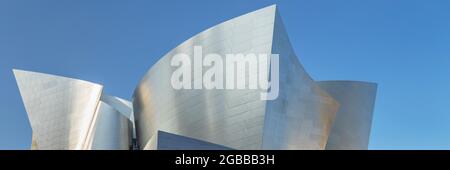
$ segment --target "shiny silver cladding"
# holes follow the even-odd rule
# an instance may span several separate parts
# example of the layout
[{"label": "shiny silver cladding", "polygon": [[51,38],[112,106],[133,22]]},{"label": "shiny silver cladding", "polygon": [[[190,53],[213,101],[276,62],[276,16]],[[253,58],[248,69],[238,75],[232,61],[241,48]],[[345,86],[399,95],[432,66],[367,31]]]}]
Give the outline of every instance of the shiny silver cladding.
[{"label": "shiny silver cladding", "polygon": [[[131,103],[119,98],[108,96],[102,97],[102,85],[97,84],[81,80],[41,73],[19,70],[13,70],[32,129],[32,145],[31,149],[48,150],[63,150],[67,149],[71,150],[94,149],[129,149],[131,134],[130,127],[132,115]],[[103,98],[106,102],[100,101]]]},{"label": "shiny silver cladding", "polygon": [[[217,144],[236,149],[324,149],[332,123],[339,105],[334,99],[316,85],[300,64],[291,47],[275,5],[273,5],[219,24],[193,37],[181,44],[164,56],[149,70],[135,90],[133,102],[136,120],[137,135],[141,149],[156,148],[156,133],[160,130]],[[260,90],[207,90],[203,89],[191,90],[174,90],[170,83],[170,78],[175,68],[170,65],[171,58],[178,53],[184,53],[191,56],[194,45],[203,46],[205,54],[213,52],[224,56],[229,53],[253,53],[280,54],[280,79],[281,89],[279,98],[272,101],[266,101],[260,100]]]},{"label": "shiny silver cladding", "polygon": [[[206,30],[185,41],[162,57],[145,75],[134,91],[132,102],[102,93],[103,86],[86,81],[34,72],[18,70],[13,70],[33,130],[32,149],[128,149],[135,144],[132,140],[137,138],[139,149],[214,149],[367,149],[377,86],[373,83],[349,81],[314,81],[303,68],[291,45],[283,23],[275,5],[273,5],[227,21]],[[237,89],[227,90],[213,89],[177,90],[172,87],[170,79],[176,68],[169,65],[174,54],[183,53],[193,57],[194,46],[202,46],[203,54],[216,53],[223,57],[227,54],[279,54],[280,69],[279,76],[279,96],[274,100],[260,100],[260,94],[268,90]],[[245,76],[259,73],[249,71]],[[194,82],[201,81],[194,76]],[[191,75],[197,74],[192,70]]]},{"label": "shiny silver cladding", "polygon": [[377,90],[377,84],[368,82],[350,81],[320,81],[316,83],[331,95],[335,99],[340,103],[340,107],[333,124],[326,148],[329,150],[364,150],[368,149],[369,140],[373,114]]},{"label": "shiny silver cladding", "polygon": [[261,53],[270,54],[271,50],[275,12],[275,5],[230,20],[204,31],[184,42],[164,56],[149,70],[135,90],[133,102],[138,140],[141,148],[154,145],[156,134],[158,130],[193,138],[237,149],[261,149],[265,108],[266,102],[260,100],[260,90],[176,90],[172,88],[170,78],[175,68],[170,66],[170,62],[174,54],[183,53],[193,56],[193,46],[203,46],[203,54],[216,53],[222,56],[231,53]]}]

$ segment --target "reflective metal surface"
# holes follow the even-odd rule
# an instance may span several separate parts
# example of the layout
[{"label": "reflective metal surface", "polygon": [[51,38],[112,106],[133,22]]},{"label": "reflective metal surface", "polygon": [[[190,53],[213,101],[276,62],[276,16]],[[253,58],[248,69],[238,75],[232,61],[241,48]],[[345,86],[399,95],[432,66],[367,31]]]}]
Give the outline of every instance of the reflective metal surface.
[{"label": "reflective metal surface", "polygon": [[131,121],[114,108],[102,101],[100,101],[99,106],[98,114],[96,120],[92,143],[89,149],[96,150],[112,150],[110,149],[118,150],[116,149],[124,150],[128,150],[131,144],[129,139],[131,139],[129,125]]},{"label": "reflective metal surface", "polygon": [[327,142],[329,132],[339,105],[333,98],[315,84],[314,80],[309,76],[300,63],[291,46],[281,18],[277,12],[275,22],[272,49],[272,53],[280,55],[280,88],[279,97],[275,100],[267,102],[265,117],[263,142],[262,149],[324,149]]},{"label": "reflective metal surface", "polygon": [[[160,130],[217,144],[236,149],[324,149],[332,123],[339,105],[332,97],[318,87],[301,66],[291,47],[282,23],[276,11],[276,6],[270,6],[225,22],[196,35],[178,46],[160,59],[147,73],[140,83],[135,91],[133,101],[137,134],[141,148],[156,148],[156,133]],[[278,99],[273,101],[260,101],[260,90],[174,90],[170,83],[171,73],[175,70],[170,65],[171,56],[178,53],[186,53],[192,57],[192,51],[194,44],[204,47],[204,54],[211,52],[217,53],[223,56],[228,53],[271,53],[280,54],[280,86],[280,95]]]},{"label": "reflective metal surface", "polygon": [[[102,97],[102,86],[91,82],[64,77],[22,70],[13,70],[32,129],[33,133],[31,149],[49,150],[70,149],[78,150],[85,149],[128,149],[131,141],[130,116],[132,119],[132,109],[129,107],[131,103],[119,98],[111,96]],[[101,98],[111,104],[109,105],[105,102],[101,102]]]},{"label": "reflective metal surface", "polygon": [[98,101],[102,91],[102,86],[97,84],[75,79],[34,72],[18,70],[14,70],[15,77],[30,121],[34,137],[38,148],[43,150],[52,149],[83,149],[87,144],[87,137],[92,123],[94,119]]},{"label": "reflective metal surface", "polygon": [[129,119],[129,120],[134,121],[133,111],[131,102],[121,98],[104,94],[103,93],[100,100],[105,103],[109,105]]},{"label": "reflective metal surface", "polygon": [[193,56],[193,45],[203,46],[203,54],[214,52],[223,56],[229,53],[270,53],[274,26],[275,6],[271,6],[225,22],[204,31],[184,42],[160,59],[147,73],[140,83],[135,91],[133,101],[138,142],[141,148],[151,145],[158,130],[193,138],[237,149],[261,149],[265,108],[265,101],[260,101],[260,90],[174,90],[170,83],[171,74],[176,69],[169,64],[174,54],[183,53]]},{"label": "reflective metal surface", "polygon": [[[308,74],[299,61],[291,45],[283,23],[275,5],[273,5],[224,22],[200,33],[185,41],[161,58],[145,75],[134,91],[132,102],[113,96],[102,94],[102,85],[75,79],[40,73],[18,70],[13,70],[31,125],[33,133],[31,149],[128,149],[136,143],[131,139],[137,139],[139,149],[367,149],[377,86],[373,83],[349,81],[326,81],[316,82]],[[199,89],[193,90],[175,90],[171,84],[171,75],[177,69],[169,64],[174,54],[183,53],[193,57],[193,46],[202,46],[203,54],[216,53],[222,56],[232,53],[280,54],[279,96],[274,100],[260,100],[261,90],[216,90]],[[246,76],[259,73],[250,71]]]},{"label": "reflective metal surface", "polygon": [[369,139],[376,96],[377,86],[375,83],[352,81],[321,81],[316,83],[331,95],[335,99],[340,103],[340,107],[333,124],[326,148],[326,149],[335,150],[343,149],[348,150],[350,149],[355,150],[364,150],[368,149]]},{"label": "reflective metal surface", "polygon": [[102,94],[101,99],[99,99],[115,109],[116,110],[123,115],[128,118],[131,123],[129,128],[131,132],[132,138],[136,138],[135,126],[134,121],[133,107],[131,102],[127,100],[118,97]]},{"label": "reflective metal surface", "polygon": [[[195,139],[169,133],[161,131],[157,131],[157,148],[153,148],[155,149],[162,150],[229,150],[231,149],[220,145],[219,145]],[[150,149],[154,149],[152,148],[147,148]]]}]

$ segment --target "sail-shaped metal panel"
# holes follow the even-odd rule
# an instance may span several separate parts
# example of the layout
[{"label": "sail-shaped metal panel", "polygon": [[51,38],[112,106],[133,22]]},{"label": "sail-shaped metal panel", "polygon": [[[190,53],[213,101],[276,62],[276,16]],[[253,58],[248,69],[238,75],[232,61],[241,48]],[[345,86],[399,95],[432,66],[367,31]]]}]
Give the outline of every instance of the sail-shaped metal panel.
[{"label": "sail-shaped metal panel", "polygon": [[81,80],[29,71],[17,70],[13,70],[31,125],[35,141],[38,148],[43,150],[52,149],[83,149],[87,144],[88,133],[90,133],[92,123],[95,121],[95,114],[102,90],[102,86],[97,84]]}]

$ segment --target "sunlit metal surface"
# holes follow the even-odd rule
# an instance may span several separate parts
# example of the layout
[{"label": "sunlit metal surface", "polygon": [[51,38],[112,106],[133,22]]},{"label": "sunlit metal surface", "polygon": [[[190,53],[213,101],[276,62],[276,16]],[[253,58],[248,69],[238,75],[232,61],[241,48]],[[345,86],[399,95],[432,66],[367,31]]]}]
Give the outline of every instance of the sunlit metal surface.
[{"label": "sunlit metal surface", "polygon": [[131,122],[130,127],[132,138],[136,138],[135,129],[133,109],[132,103],[130,101],[114,96],[107,95],[103,94],[100,100],[104,102],[115,109],[120,113],[129,119],[130,123]]},{"label": "sunlit metal surface", "polygon": [[321,81],[316,83],[331,95],[335,99],[340,103],[340,107],[333,124],[326,148],[332,150],[338,150],[342,149],[349,150],[349,149],[356,150],[364,150],[368,149],[369,140],[375,101],[376,97],[377,87],[375,83],[352,81]]},{"label": "sunlit metal surface", "polygon": [[131,102],[121,98],[104,94],[103,93],[100,100],[105,103],[109,105],[122,114],[130,120],[134,120],[132,107],[132,103]]},{"label": "sunlit metal surface", "polygon": [[92,143],[89,149],[96,150],[109,150],[113,149],[128,150],[131,144],[129,139],[131,139],[129,125],[131,122],[127,117],[122,114],[113,107],[109,105],[102,101],[100,101],[99,106],[98,114],[96,120]]},{"label": "sunlit metal surface", "polygon": [[[18,70],[13,70],[33,132],[31,149],[50,150],[69,149],[73,150],[90,149],[128,149],[131,141],[130,120],[130,116],[132,119],[132,109],[128,106],[132,105],[125,100],[111,96],[102,97],[102,86],[97,84],[81,80],[58,76],[28,71]],[[99,101],[101,98],[110,103],[111,105]],[[112,102],[115,100],[121,101],[123,104]]]},{"label": "sunlit metal surface", "polygon": [[[128,149],[136,146],[132,139],[138,139],[139,149],[358,149],[367,149],[376,93],[376,84],[371,83],[347,81],[333,81],[315,82],[308,74],[299,61],[291,45],[283,23],[275,5],[273,5],[224,22],[200,33],[185,41],[161,58],[145,75],[135,90],[132,102],[113,96],[102,94],[102,85],[75,79],[27,71],[13,70],[33,131],[31,149]],[[279,95],[275,100],[260,100],[261,90],[208,90],[204,89],[190,90],[176,90],[172,88],[170,79],[175,68],[169,64],[174,54],[185,53],[192,57],[194,46],[202,46],[203,54],[216,53],[222,56],[232,53],[280,54]],[[258,72],[248,72],[247,76]]]},{"label": "sunlit metal surface", "polygon": [[228,53],[270,53],[272,41],[273,27],[275,12],[275,7],[271,6],[225,22],[204,31],[184,42],[160,59],[147,73],[135,91],[133,101],[137,134],[141,149],[157,140],[152,139],[158,130],[193,138],[237,149],[261,149],[265,107],[265,101],[260,101],[260,90],[174,90],[170,83],[171,74],[176,69],[170,66],[170,62],[173,55],[181,52],[193,56],[193,45],[203,46],[203,54],[214,53],[224,55]]},{"label": "sunlit metal surface", "polygon": [[[136,121],[137,136],[141,148],[156,148],[156,134],[158,130],[201,140],[236,149],[324,149],[331,125],[338,108],[338,103],[317,86],[300,65],[290,46],[284,27],[276,11],[276,6],[270,6],[225,22],[204,31],[184,42],[164,56],[150,69],[135,90],[133,102]],[[280,97],[273,101],[260,101],[260,90],[174,90],[170,83],[170,77],[175,68],[169,66],[173,54],[184,53],[192,56],[193,45],[203,46],[204,54],[213,52],[224,56],[228,53],[280,53],[281,69],[281,86]]]},{"label": "sunlit metal surface", "polygon": [[43,150],[52,149],[83,149],[86,144],[88,133],[92,123],[97,106],[102,90],[102,86],[97,84],[75,79],[34,72],[18,70],[14,70],[14,72],[17,82],[31,125],[36,142],[38,148]]}]

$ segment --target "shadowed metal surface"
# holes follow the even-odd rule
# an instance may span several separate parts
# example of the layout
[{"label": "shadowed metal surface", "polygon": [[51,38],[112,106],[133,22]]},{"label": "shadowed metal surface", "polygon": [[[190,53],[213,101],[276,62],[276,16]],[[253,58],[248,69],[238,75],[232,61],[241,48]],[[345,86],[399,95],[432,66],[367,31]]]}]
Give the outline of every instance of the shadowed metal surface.
[{"label": "shadowed metal surface", "polygon": [[320,81],[316,83],[331,95],[335,99],[341,104],[332,127],[326,148],[330,150],[338,150],[342,149],[349,150],[366,150],[368,147],[374,107],[376,97],[377,87],[375,83],[352,81]]},{"label": "shadowed metal surface", "polygon": [[277,12],[275,21],[275,25],[272,49],[272,53],[280,55],[280,74],[279,78],[280,84],[280,90],[278,98],[275,100],[267,102],[263,141],[262,149],[324,149],[327,142],[329,132],[339,105],[334,99],[316,85],[313,79],[309,76],[300,63],[291,46],[281,18]]},{"label": "shadowed metal surface", "polygon": [[161,131],[158,131],[157,134],[157,149],[160,150],[231,150],[231,148],[226,147],[212,143],[182,136],[165,132]]}]

